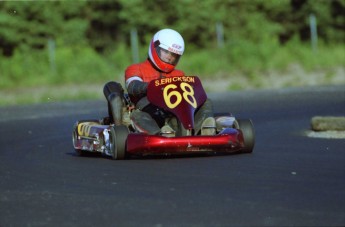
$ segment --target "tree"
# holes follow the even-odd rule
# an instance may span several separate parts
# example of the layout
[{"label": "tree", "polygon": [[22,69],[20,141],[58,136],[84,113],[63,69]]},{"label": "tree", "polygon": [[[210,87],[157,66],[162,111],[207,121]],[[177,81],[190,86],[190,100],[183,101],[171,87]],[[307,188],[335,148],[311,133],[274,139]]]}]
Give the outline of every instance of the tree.
[{"label": "tree", "polygon": [[317,19],[319,39],[329,43],[343,43],[345,32],[345,0],[339,0],[202,0],[177,0],[173,1],[157,0],[103,0],[96,1],[0,1],[0,48],[3,55],[11,57],[16,49],[40,50],[45,47],[48,39],[53,39],[62,45],[72,46],[79,45],[90,46],[100,53],[104,53],[107,49],[113,49],[118,45],[129,44],[129,33],[132,28],[137,28],[141,44],[147,44],[154,33],[160,29],[168,27],[178,30],[183,36],[190,47],[201,48],[210,48],[215,46],[216,35],[215,24],[220,21],[224,27],[225,42],[234,42],[238,40],[255,43],[277,40],[282,44],[289,42],[294,37],[299,37],[302,42],[308,42],[310,38],[308,17],[313,13]]},{"label": "tree", "polygon": [[61,2],[57,1],[51,2],[42,1],[34,2],[25,1],[21,2],[16,2],[7,1],[3,2],[0,2],[0,47],[3,51],[3,55],[7,56],[11,56],[16,48],[43,49],[46,45],[48,38],[57,39],[59,38],[65,42],[74,42],[78,40],[83,40],[87,23],[83,20],[81,12],[85,3],[81,1],[73,2]]}]

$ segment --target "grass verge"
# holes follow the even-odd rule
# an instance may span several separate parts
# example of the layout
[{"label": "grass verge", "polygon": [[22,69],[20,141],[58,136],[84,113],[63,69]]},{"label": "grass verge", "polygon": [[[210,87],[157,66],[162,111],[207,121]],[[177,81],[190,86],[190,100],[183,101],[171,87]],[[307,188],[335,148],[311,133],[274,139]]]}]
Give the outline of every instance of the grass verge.
[{"label": "grass verge", "polygon": [[[262,43],[255,45],[243,41],[228,43],[221,49],[199,50],[191,50],[184,55],[177,68],[184,70],[187,75],[198,75],[202,80],[205,87],[208,92],[236,90],[284,88],[286,87],[345,84],[345,46],[326,46],[321,44],[316,52],[311,50],[310,46],[303,45],[297,42],[293,42],[281,47],[276,43]],[[105,83],[111,80],[117,81],[123,84],[123,77],[126,66],[131,64],[127,47],[120,45],[114,52],[101,56],[90,48],[78,46],[57,48],[54,65],[46,52],[18,52],[11,58],[0,57],[0,105],[11,105],[70,100],[97,99],[103,98],[102,90]],[[141,61],[146,58],[144,53]]]}]

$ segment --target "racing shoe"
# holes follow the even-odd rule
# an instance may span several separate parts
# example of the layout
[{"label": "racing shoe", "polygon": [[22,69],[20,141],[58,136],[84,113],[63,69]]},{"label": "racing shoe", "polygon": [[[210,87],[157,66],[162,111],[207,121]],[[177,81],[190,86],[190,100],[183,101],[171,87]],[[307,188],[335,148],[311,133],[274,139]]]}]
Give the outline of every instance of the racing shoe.
[{"label": "racing shoe", "polygon": [[214,117],[209,117],[205,119],[202,124],[201,129],[201,135],[215,135],[216,133],[216,122]]},{"label": "racing shoe", "polygon": [[175,132],[170,126],[166,124],[167,125],[164,125],[161,129],[160,135],[167,137],[173,137],[175,136]]}]

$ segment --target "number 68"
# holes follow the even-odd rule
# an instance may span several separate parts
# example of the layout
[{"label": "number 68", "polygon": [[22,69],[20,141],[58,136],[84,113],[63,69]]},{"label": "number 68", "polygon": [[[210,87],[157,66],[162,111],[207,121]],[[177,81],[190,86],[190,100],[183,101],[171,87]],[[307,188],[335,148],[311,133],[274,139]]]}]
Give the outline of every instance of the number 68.
[{"label": "number 68", "polygon": [[[173,109],[182,102],[182,97],[193,107],[195,108],[197,107],[197,103],[195,98],[194,95],[194,91],[192,86],[187,83],[182,82],[180,85],[181,90],[183,91],[182,96],[181,94],[179,91],[174,90],[169,92],[170,89],[176,89],[177,87],[176,85],[172,84],[168,85],[164,88],[163,93],[164,100],[166,104],[170,109]],[[176,100],[173,102],[171,101],[174,96],[176,97]]]}]

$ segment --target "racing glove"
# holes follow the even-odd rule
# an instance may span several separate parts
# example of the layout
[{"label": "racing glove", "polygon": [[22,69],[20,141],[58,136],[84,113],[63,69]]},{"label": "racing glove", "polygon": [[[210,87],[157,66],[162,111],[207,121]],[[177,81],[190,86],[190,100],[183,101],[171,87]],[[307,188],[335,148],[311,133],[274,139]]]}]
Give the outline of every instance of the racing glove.
[{"label": "racing glove", "polygon": [[141,97],[145,95],[146,95],[148,84],[147,82],[143,82],[138,80],[133,80],[128,86],[127,90],[129,94],[135,97]]}]

